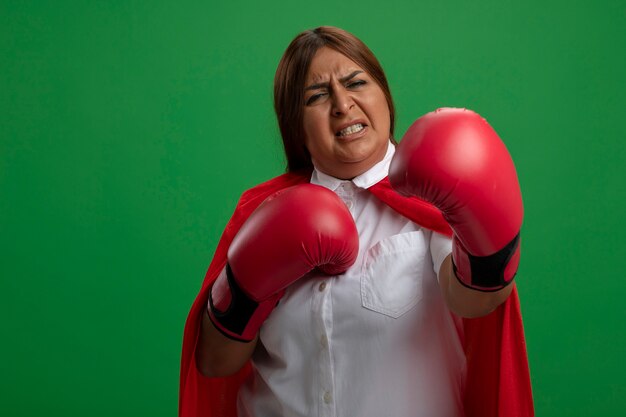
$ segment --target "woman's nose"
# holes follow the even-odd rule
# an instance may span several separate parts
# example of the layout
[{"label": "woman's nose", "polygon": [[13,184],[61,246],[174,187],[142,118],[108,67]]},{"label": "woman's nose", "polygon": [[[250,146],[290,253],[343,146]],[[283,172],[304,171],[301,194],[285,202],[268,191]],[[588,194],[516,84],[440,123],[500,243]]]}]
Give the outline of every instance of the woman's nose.
[{"label": "woman's nose", "polygon": [[348,91],[343,88],[335,89],[333,96],[333,107],[332,111],[334,116],[341,116],[347,114],[352,107],[354,106],[354,102]]}]

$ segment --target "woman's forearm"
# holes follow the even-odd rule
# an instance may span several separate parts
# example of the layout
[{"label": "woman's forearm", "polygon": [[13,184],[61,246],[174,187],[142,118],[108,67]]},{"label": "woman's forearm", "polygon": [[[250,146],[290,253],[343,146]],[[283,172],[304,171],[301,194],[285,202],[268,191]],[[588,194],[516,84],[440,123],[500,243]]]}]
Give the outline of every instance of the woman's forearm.
[{"label": "woman's forearm", "polygon": [[494,310],[507,299],[513,288],[514,282],[500,290],[491,292],[487,292],[471,289],[461,284],[454,274],[452,264],[452,258],[450,254],[442,264],[439,275],[439,283],[448,307],[455,313],[461,317],[472,318],[484,316],[490,313]]},{"label": "woman's forearm", "polygon": [[219,377],[231,375],[237,372],[247,361],[251,356],[255,348],[257,342],[258,336],[251,342],[242,342],[231,339],[225,336],[215,328],[208,317],[208,313],[204,309],[202,319],[201,328],[195,354],[197,368],[201,374],[207,377]]}]

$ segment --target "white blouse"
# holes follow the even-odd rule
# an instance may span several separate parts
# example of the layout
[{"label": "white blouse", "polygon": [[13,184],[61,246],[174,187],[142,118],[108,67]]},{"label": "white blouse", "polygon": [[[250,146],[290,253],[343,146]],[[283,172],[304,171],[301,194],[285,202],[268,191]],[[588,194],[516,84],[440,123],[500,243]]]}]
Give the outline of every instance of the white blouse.
[{"label": "white blouse", "polygon": [[321,185],[335,192],[346,204],[354,218],[359,234],[359,252],[355,264],[343,275],[329,276],[313,271],[289,287],[285,295],[260,329],[259,341],[252,357],[254,374],[240,390],[238,401],[239,417],[289,416],[428,417],[446,417],[463,416],[462,396],[465,373],[465,358],[462,347],[462,322],[448,310],[439,288],[436,274],[446,256],[451,253],[451,239],[421,227],[400,215],[366,190],[386,176],[396,147],[390,144],[385,158],[365,173],[349,181],[336,179],[314,169],[310,183]]}]

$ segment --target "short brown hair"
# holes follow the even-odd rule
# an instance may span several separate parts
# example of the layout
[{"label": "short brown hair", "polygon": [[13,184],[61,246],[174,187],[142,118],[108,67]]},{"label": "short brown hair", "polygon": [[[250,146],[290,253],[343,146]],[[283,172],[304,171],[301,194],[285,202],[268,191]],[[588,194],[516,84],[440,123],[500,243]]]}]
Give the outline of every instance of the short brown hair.
[{"label": "short brown hair", "polygon": [[283,142],[287,163],[287,171],[292,172],[298,170],[312,168],[312,161],[304,143],[303,117],[304,95],[304,87],[308,70],[312,60],[318,50],[325,46],[333,49],[349,58],[365,70],[377,83],[382,89],[388,104],[390,116],[390,138],[395,143],[393,137],[395,117],[395,110],[386,77],[379,62],[370,49],[359,39],[347,31],[335,27],[323,26],[311,30],[307,30],[297,35],[287,48],[279,63],[274,80],[274,105]]}]

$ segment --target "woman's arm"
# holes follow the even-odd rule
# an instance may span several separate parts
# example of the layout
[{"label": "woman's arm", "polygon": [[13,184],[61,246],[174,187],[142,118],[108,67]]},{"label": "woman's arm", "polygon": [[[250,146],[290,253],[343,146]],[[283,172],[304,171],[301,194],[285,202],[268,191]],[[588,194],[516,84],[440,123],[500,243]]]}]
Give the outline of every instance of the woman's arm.
[{"label": "woman's arm", "polygon": [[203,314],[201,328],[195,354],[197,368],[201,374],[207,377],[221,377],[231,375],[237,372],[247,361],[251,356],[255,348],[258,338],[258,336],[249,342],[242,342],[231,339],[225,336],[212,325],[205,308]]},{"label": "woman's arm", "polygon": [[439,273],[439,284],[447,304],[452,311],[461,317],[472,318],[480,317],[488,314],[494,310],[507,299],[513,288],[513,283],[497,291],[487,292],[471,289],[461,284],[454,274],[452,266],[452,256],[448,255],[442,264]]}]

